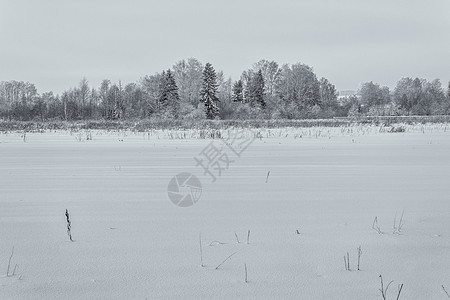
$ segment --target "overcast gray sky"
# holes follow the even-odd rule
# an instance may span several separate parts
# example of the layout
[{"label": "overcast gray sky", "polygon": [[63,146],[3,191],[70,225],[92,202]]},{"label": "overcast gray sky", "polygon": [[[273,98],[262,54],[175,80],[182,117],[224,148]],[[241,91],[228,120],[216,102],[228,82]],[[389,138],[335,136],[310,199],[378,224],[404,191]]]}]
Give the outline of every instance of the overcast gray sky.
[{"label": "overcast gray sky", "polygon": [[105,0],[0,0],[0,80],[19,80],[34,82],[40,93],[51,90],[57,93],[77,85],[82,77],[86,77],[91,85],[98,86],[102,79],[120,80],[124,83],[134,82],[145,75],[150,75],[171,67],[178,60],[194,57],[203,63],[211,62],[215,68],[236,80],[242,72],[261,59],[274,60],[280,64],[301,62],[312,66],[319,77],[326,77],[340,90],[357,89],[361,82],[372,81],[392,88],[400,78],[406,76],[430,79],[440,78],[445,87],[450,79],[450,0],[272,0],[167,0],[163,1],[143,0],[127,1]]}]

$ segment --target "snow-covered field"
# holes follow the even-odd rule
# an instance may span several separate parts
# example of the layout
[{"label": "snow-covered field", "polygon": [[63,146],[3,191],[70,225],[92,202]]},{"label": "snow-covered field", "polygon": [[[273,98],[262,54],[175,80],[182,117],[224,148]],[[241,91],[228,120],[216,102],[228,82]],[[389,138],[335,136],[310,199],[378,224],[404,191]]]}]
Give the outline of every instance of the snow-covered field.
[{"label": "snow-covered field", "polygon": [[[385,288],[392,279],[386,299],[396,299],[399,285],[404,283],[400,299],[447,299],[442,284],[450,293],[450,132],[445,124],[405,126],[407,132],[391,133],[376,126],[357,126],[349,128],[317,128],[260,130],[258,137],[239,157],[228,154],[233,161],[213,183],[194,160],[211,142],[220,147],[221,140],[195,139],[196,132],[156,131],[145,133],[92,131],[75,133],[63,132],[28,133],[24,140],[20,133],[0,133],[0,299],[140,299],[185,298],[320,299],[381,299],[379,274],[383,276]],[[167,189],[170,178],[181,172],[190,172],[201,180],[203,188],[201,199],[195,205],[185,208],[176,207],[168,198]],[[70,214],[74,243],[68,239],[64,213],[67,208]],[[204,268],[200,264],[199,233],[201,233]],[[348,251],[351,271],[345,270],[343,261]],[[403,212],[402,229],[393,234],[394,219],[398,227]],[[361,245],[360,272],[357,268],[357,249]],[[372,228],[376,216],[382,235]],[[245,282],[244,263],[248,270],[248,283]],[[232,257],[216,269],[218,265],[234,252]],[[7,269],[13,246],[9,275]]]}]

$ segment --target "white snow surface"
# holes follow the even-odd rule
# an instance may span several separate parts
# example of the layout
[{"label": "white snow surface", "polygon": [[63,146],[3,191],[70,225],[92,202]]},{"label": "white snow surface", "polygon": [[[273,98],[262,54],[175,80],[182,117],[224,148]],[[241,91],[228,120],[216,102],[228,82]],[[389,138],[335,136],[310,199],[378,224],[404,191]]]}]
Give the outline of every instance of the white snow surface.
[{"label": "white snow surface", "polygon": [[[295,299],[381,299],[379,274],[383,276],[385,286],[394,279],[387,292],[387,299],[396,299],[399,284],[404,284],[400,299],[447,299],[442,284],[450,292],[450,131],[445,123],[407,126],[404,133],[389,133],[377,126],[357,126],[350,128],[285,128],[260,131],[260,136],[238,157],[228,154],[234,161],[213,183],[193,159],[211,142],[221,146],[221,140],[179,138],[183,135],[170,136],[169,131],[154,131],[147,133],[91,131],[92,140],[86,140],[84,131],[78,135],[63,131],[47,131],[43,133],[27,133],[25,142],[19,132],[0,133],[0,299]],[[167,186],[172,176],[182,172],[191,172],[201,180],[203,187],[201,199],[193,207],[181,208],[176,206],[168,199]],[[70,242],[66,232],[65,208],[69,210],[74,242]],[[394,217],[398,222],[404,210],[401,234],[393,234]],[[376,216],[383,234],[378,234],[371,226]],[[201,233],[204,266],[200,266],[199,233]],[[362,248],[360,271],[356,270],[357,249]],[[344,269],[344,255],[350,255],[350,272]],[[9,276],[6,276],[8,261],[14,246]],[[244,281],[244,263],[248,269],[248,283]],[[215,269],[224,259],[237,252],[219,268]],[[246,242],[248,229],[251,238]]]}]

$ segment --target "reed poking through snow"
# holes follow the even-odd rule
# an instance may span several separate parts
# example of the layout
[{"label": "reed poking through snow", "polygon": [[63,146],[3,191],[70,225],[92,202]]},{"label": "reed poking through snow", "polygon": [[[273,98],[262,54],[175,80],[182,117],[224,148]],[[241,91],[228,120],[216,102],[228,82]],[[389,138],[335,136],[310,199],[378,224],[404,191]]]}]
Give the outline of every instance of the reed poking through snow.
[{"label": "reed poking through snow", "polygon": [[360,271],[360,260],[362,253],[361,244],[357,249],[358,253],[357,268],[358,271]]},{"label": "reed poking through snow", "polygon": [[7,269],[7,273],[6,275],[7,277],[11,276],[9,274],[11,262],[14,252],[14,246],[13,246],[11,254],[9,260]]},{"label": "reed poking through snow", "polygon": [[65,213],[67,224],[67,233],[69,237],[70,241],[74,242],[73,241],[71,233],[71,222],[69,216],[68,210],[66,209]]},{"label": "reed poking through snow", "polygon": [[248,272],[246,263],[244,264],[245,276],[245,283],[248,283]]},{"label": "reed poking through snow", "polygon": [[238,252],[234,252],[234,253],[230,255],[224,260],[215,268],[216,270],[228,260],[234,255]]},{"label": "reed poking through snow", "polygon": [[199,241],[200,251],[200,255],[201,267],[205,267],[205,265],[203,263],[203,255],[202,246],[201,231],[199,234]]}]

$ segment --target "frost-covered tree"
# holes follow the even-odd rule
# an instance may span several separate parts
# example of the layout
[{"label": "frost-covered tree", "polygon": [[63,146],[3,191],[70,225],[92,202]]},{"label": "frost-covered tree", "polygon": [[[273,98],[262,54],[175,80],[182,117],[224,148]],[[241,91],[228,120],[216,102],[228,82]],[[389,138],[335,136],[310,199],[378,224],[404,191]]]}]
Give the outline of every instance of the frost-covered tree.
[{"label": "frost-covered tree", "polygon": [[337,104],[337,100],[338,94],[336,90],[335,85],[331,84],[327,79],[322,77],[319,82],[320,82],[320,102],[323,107],[335,107]]},{"label": "frost-covered tree", "polygon": [[251,70],[244,71],[241,76],[240,80],[242,81],[243,85],[243,103],[249,103],[251,98],[251,91],[252,77],[253,79],[255,73],[254,70],[250,69]]},{"label": "frost-covered tree", "polygon": [[119,80],[119,84],[113,84],[109,89],[107,95],[107,107],[106,114],[103,116],[107,119],[119,119],[123,118],[124,114],[123,97],[123,91],[122,86],[120,81]]},{"label": "frost-covered tree", "polygon": [[425,115],[442,114],[442,107],[445,102],[445,93],[443,88],[439,79],[436,79],[430,82],[425,81],[423,85],[423,96],[419,103],[419,113]]},{"label": "frost-covered tree", "polygon": [[167,72],[163,72],[160,81],[159,109],[161,113],[171,117],[177,118],[179,107],[179,99],[178,88],[175,81],[172,71],[168,68]]},{"label": "frost-covered tree", "polygon": [[219,80],[220,84],[218,88],[218,95],[219,101],[218,105],[219,111],[219,115],[221,119],[231,119],[233,116],[235,103],[233,103],[233,91],[232,93],[233,86],[231,78],[226,79],[228,80],[221,79],[223,80]]},{"label": "frost-covered tree", "polygon": [[62,94],[61,99],[63,104],[64,118],[66,120],[77,120],[78,118],[78,114],[77,97],[75,91],[72,89],[65,91]]},{"label": "frost-covered tree", "polygon": [[320,105],[320,84],[312,68],[304,64],[297,63],[291,66],[287,64],[283,65],[278,84],[277,84],[276,89],[277,95],[280,99],[280,103],[277,114],[278,115],[283,118],[298,118],[309,117],[308,112],[311,109],[315,106]]},{"label": "frost-covered tree", "polygon": [[162,74],[157,73],[153,75],[148,75],[142,78],[140,82],[140,85],[143,92],[144,101],[142,109],[142,117],[149,117],[154,113],[158,112],[158,107],[160,92],[160,85]]},{"label": "frost-covered tree", "polygon": [[243,93],[243,84],[242,80],[239,80],[233,84],[233,91],[232,96],[233,102],[243,102],[244,98]]},{"label": "frost-covered tree", "polygon": [[430,82],[424,79],[415,78],[415,79],[406,77],[401,79],[397,84],[394,91],[394,99],[397,106],[401,110],[406,114],[421,115],[426,115],[446,113],[447,109],[447,104],[445,100],[445,93],[439,80],[437,79]]},{"label": "frost-covered tree", "polygon": [[23,120],[29,120],[33,117],[31,109],[35,101],[38,100],[38,95],[36,87],[32,83],[20,81],[16,81],[12,80],[14,81],[0,82],[0,110],[2,115],[4,115],[10,119]]},{"label": "frost-covered tree", "polygon": [[339,105],[337,100],[338,94],[334,85],[330,83],[327,79],[322,77],[319,81],[320,83],[320,105],[322,112],[321,117],[332,117],[336,115]]},{"label": "frost-covered tree", "polygon": [[124,101],[126,108],[127,113],[125,117],[130,117],[135,118],[144,116],[143,108],[145,107],[144,92],[138,84],[134,83],[130,83],[125,86],[124,91]]},{"label": "frost-covered tree", "polygon": [[361,97],[361,102],[367,111],[370,107],[377,106],[382,106],[391,103],[389,88],[387,87],[382,87],[378,84],[375,83],[371,82],[362,83],[359,93]]},{"label": "frost-covered tree", "polygon": [[51,92],[44,92],[41,97],[46,104],[47,108],[47,112],[46,117],[49,118],[56,119],[60,118],[59,119],[63,118],[63,112],[62,103],[57,95],[56,96]]},{"label": "frost-covered tree", "polygon": [[449,81],[447,91],[446,98],[444,102],[442,108],[443,106],[443,113],[445,114],[449,114],[450,112],[450,83]]},{"label": "frost-covered tree", "polygon": [[210,63],[207,63],[203,71],[202,78],[202,88],[200,94],[201,98],[201,102],[204,104],[206,117],[209,119],[213,119],[218,115],[219,111],[218,104],[219,100],[217,96],[217,91],[218,87],[217,82],[217,76],[215,71],[213,67]]},{"label": "frost-covered tree", "polygon": [[266,105],[264,97],[265,93],[265,84],[261,69],[259,71],[254,74],[251,79],[248,88],[249,92],[248,93],[248,98],[247,102],[251,104],[250,105],[254,107],[258,105],[262,108],[265,108]]},{"label": "frost-covered tree", "polygon": [[88,82],[86,78],[82,78],[82,79],[79,83],[78,87],[75,90],[76,92],[79,111],[78,114],[79,114],[79,118],[84,119],[89,116],[90,107],[88,107],[90,92],[90,90]]},{"label": "frost-covered tree", "polygon": [[413,107],[417,104],[421,96],[422,90],[422,86],[421,82],[418,78],[414,79],[408,77],[404,77],[398,81],[393,93],[394,99],[395,104],[403,111],[409,113]]},{"label": "frost-covered tree", "polygon": [[[106,117],[110,108],[110,103],[108,103],[108,95],[111,84],[110,80],[106,79],[104,79],[101,83],[101,84],[98,90],[98,100],[100,105],[102,109],[101,116]],[[66,101],[64,101],[64,110],[66,111]],[[67,111],[65,114],[65,118],[67,119]],[[64,96],[63,99],[64,100]]]},{"label": "frost-covered tree", "polygon": [[281,70],[279,67],[278,63],[274,61],[270,61],[263,59],[253,65],[253,71],[256,72],[261,71],[262,75],[264,79],[265,89],[265,93],[270,96],[275,96],[275,88],[278,83],[280,78]]},{"label": "frost-covered tree", "polygon": [[178,91],[181,102],[185,104],[189,104],[196,108],[198,104],[198,99],[202,86],[202,76],[203,66],[197,59],[193,58],[188,58],[190,59],[178,61],[173,67],[173,72],[177,85],[179,89]]}]

